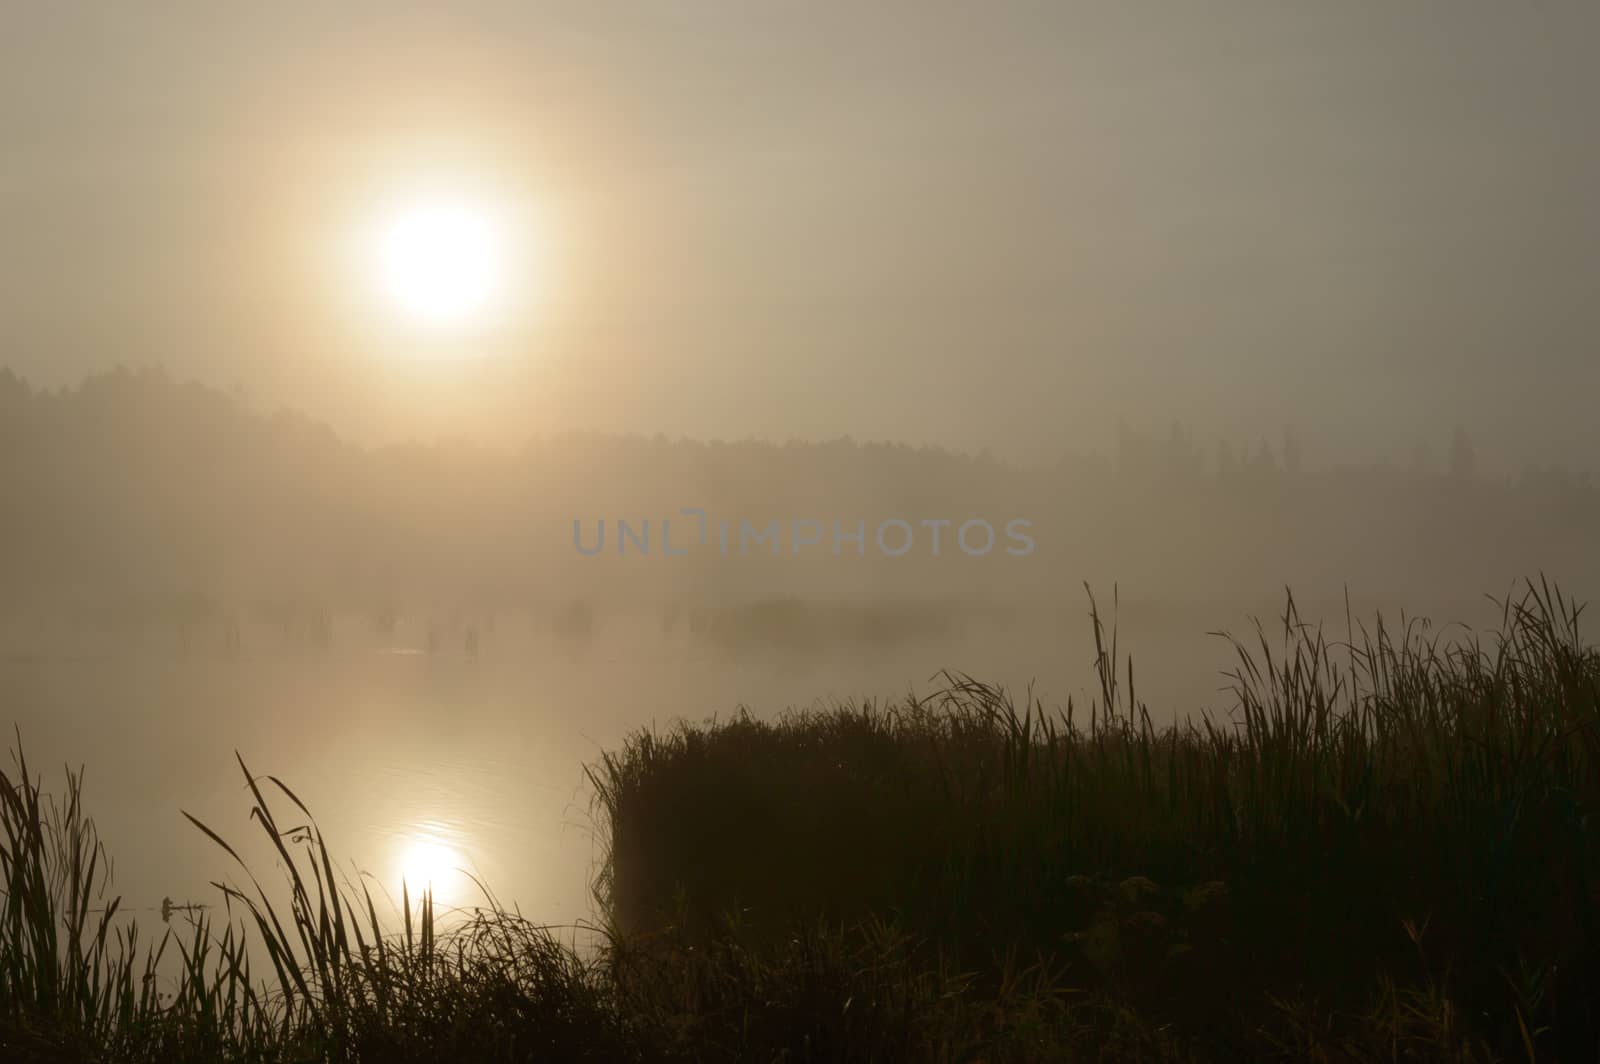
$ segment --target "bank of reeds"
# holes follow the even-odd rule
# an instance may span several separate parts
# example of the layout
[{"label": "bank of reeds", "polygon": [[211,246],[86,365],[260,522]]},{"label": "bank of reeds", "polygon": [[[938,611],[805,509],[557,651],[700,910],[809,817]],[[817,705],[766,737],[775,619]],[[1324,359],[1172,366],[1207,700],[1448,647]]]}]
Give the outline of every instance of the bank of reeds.
[{"label": "bank of reeds", "polygon": [[590,770],[610,854],[598,886],[606,930],[599,947],[583,951],[492,901],[446,921],[428,898],[405,897],[387,919],[363,879],[341,876],[310,813],[286,785],[240,766],[277,869],[260,883],[227,840],[195,821],[196,842],[217,848],[216,907],[188,912],[157,941],[145,942],[108,888],[108,857],[82,804],[81,775],[69,771],[52,796],[20,754],[0,781],[0,1058],[9,1060],[250,1061],[1310,1059],[1591,1059],[1600,1043],[1600,895],[1600,660],[1579,635],[1580,610],[1542,582],[1505,604],[1501,631],[1486,637],[1414,623],[1348,627],[1337,641],[1301,623],[1290,600],[1278,632],[1235,643],[1234,712],[1157,728],[1134,692],[1134,670],[1096,616],[1099,692],[1057,711],[956,674],[933,696],[638,733]]},{"label": "bank of reeds", "polygon": [[744,717],[636,735],[592,771],[612,847],[601,889],[620,925],[635,931],[668,924],[691,936],[710,935],[728,913],[781,939],[798,918],[820,914],[845,924],[878,917],[937,943],[963,969],[992,974],[1009,950],[1056,968],[1063,983],[1138,1005],[1221,1057],[1260,1049],[1260,1031],[1285,1021],[1330,1041],[1372,1034],[1374,1008],[1402,1018],[1418,1007],[1478,1051],[1521,1057],[1546,1045],[1593,1056],[1600,1043],[1600,687],[1600,659],[1580,637],[1580,608],[1542,580],[1504,603],[1500,631],[1487,636],[1415,622],[1347,624],[1338,639],[1302,623],[1290,598],[1277,632],[1234,641],[1233,711],[1158,728],[1136,696],[1134,668],[1096,614],[1098,697],[1055,711],[958,674],[931,698],[798,712],[772,723]]}]

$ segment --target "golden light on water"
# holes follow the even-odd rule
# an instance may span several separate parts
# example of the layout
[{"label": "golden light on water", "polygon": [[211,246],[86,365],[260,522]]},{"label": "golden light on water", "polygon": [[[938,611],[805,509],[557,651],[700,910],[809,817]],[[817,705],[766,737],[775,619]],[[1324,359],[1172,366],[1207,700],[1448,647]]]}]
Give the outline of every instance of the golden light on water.
[{"label": "golden light on water", "polygon": [[437,822],[426,822],[397,838],[394,850],[394,876],[415,901],[425,890],[432,890],[436,906],[453,906],[467,903],[476,887],[469,874],[469,861],[452,839],[454,833],[447,826]]}]

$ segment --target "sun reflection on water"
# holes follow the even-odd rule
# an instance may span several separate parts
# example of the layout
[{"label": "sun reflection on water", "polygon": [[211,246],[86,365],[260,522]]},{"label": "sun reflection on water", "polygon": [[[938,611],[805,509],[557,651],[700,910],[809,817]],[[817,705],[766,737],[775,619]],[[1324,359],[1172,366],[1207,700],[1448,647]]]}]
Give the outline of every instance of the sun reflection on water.
[{"label": "sun reflection on water", "polygon": [[470,875],[471,867],[458,842],[459,832],[439,821],[423,821],[410,830],[396,834],[392,854],[392,882],[408,891],[414,904],[425,890],[431,889],[436,906],[446,907],[467,904],[477,889]]}]

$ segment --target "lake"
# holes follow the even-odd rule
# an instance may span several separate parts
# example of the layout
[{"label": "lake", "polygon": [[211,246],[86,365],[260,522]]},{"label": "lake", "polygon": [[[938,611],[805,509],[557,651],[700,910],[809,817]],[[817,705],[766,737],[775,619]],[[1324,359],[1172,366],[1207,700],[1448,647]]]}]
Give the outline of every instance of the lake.
[{"label": "lake", "polygon": [[[86,800],[114,860],[116,885],[127,906],[150,913],[166,899],[214,904],[213,879],[241,880],[228,857],[181,816],[187,810],[237,846],[266,881],[273,860],[247,816],[251,802],[233,753],[241,754],[253,772],[280,777],[311,808],[336,858],[397,897],[401,881],[431,882],[441,905],[471,905],[481,897],[463,867],[533,919],[562,925],[593,917],[590,882],[603,851],[595,837],[583,767],[639,727],[734,713],[742,703],[760,716],[830,698],[890,697],[933,690],[937,671],[947,667],[1020,689],[1035,680],[1037,697],[1054,706],[1091,688],[1094,648],[1084,607],[1070,606],[1046,616],[976,620],[945,635],[876,648],[726,649],[678,632],[666,637],[652,614],[605,616],[586,645],[505,619],[474,637],[475,656],[457,631],[447,631],[432,653],[420,622],[380,641],[356,617],[337,620],[325,650],[285,646],[266,627],[247,627],[234,648],[151,631],[112,639],[12,635],[0,666],[0,702],[20,732],[32,769],[56,787],[63,763],[86,766]],[[1133,649],[1138,693],[1156,716],[1229,705],[1218,670],[1232,665],[1227,647],[1206,630],[1225,624],[1243,630],[1244,606],[1147,609],[1124,603],[1122,650]],[[280,823],[299,823],[284,801]]]}]

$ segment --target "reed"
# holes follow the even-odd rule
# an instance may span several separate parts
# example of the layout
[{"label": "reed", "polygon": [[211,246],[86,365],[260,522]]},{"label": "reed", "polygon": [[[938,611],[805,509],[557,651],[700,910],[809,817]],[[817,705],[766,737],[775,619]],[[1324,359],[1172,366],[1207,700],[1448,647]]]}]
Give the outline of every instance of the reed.
[{"label": "reed", "polygon": [[232,846],[199,820],[189,820],[235,864],[247,888],[217,880],[223,918],[215,921],[204,908],[189,911],[187,930],[167,929],[159,941],[141,949],[135,922],[121,919],[121,900],[108,892],[110,866],[81,800],[82,773],[67,772],[62,800],[48,798],[19,751],[16,778],[0,773],[0,823],[4,827],[5,919],[0,928],[0,1053],[7,1059],[222,1060],[625,1060],[637,1057],[597,966],[558,939],[557,930],[535,924],[493,902],[447,922],[430,895],[402,897],[398,921],[384,919],[365,881],[338,876],[323,837],[299,797],[275,777],[258,777],[238,762],[253,800],[251,817],[272,845],[283,878],[275,892],[257,880]]},{"label": "reed", "polygon": [[1193,1027],[1253,1028],[1270,994],[1305,997],[1371,1031],[1369,1008],[1385,986],[1441,986],[1474,1039],[1498,1053],[1521,1054],[1525,1042],[1591,1047],[1600,1036],[1596,883],[1600,883],[1600,659],[1580,636],[1581,608],[1541,579],[1501,603],[1502,628],[1487,636],[1415,622],[1360,624],[1348,617],[1342,639],[1304,623],[1290,596],[1277,629],[1234,640],[1233,711],[1157,728],[1135,692],[1135,670],[1093,601],[1098,697],[1055,710],[960,674],[946,674],[936,694],[891,705],[842,704],[764,722],[745,717],[638,733],[590,771],[611,850],[599,892],[620,925],[636,932],[662,926],[708,935],[728,911],[775,936],[816,915],[846,923],[882,916],[938,942],[963,968],[992,973],[1007,948],[1058,966],[1069,984],[1109,993]]},{"label": "reed", "polygon": [[1157,727],[1136,694],[1134,666],[1091,597],[1099,691],[1059,710],[953,672],[931,696],[640,731],[589,769],[609,856],[597,885],[603,923],[600,946],[584,950],[493,899],[452,914],[404,893],[390,918],[363,877],[342,875],[309,809],[285,783],[238,764],[277,873],[262,882],[222,835],[189,818],[231,871],[216,881],[216,908],[188,908],[150,942],[110,888],[110,861],[83,803],[83,772],[67,770],[52,795],[18,749],[0,781],[0,1059],[157,1061],[896,1060],[1577,1059],[1600,1043],[1600,938],[1595,928],[1600,870],[1600,658],[1580,634],[1581,609],[1541,580],[1503,602],[1501,630],[1484,636],[1416,621],[1347,623],[1339,640],[1301,621],[1291,596],[1277,626],[1234,640],[1233,711]]}]

